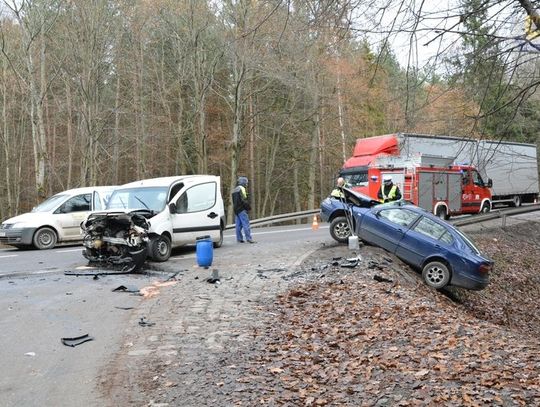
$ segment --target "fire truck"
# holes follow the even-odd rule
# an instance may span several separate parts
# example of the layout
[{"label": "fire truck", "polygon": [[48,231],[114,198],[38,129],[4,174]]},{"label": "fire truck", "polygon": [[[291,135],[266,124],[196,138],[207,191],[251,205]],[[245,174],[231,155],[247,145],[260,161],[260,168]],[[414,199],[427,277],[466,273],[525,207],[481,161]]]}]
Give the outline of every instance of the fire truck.
[{"label": "fire truck", "polygon": [[411,156],[417,154],[427,154],[450,157],[456,157],[454,162],[463,164],[465,169],[465,164],[475,168],[485,179],[492,178],[491,199],[491,204],[505,204],[518,207],[525,202],[533,203],[537,201],[539,193],[539,175],[536,145],[498,140],[479,140],[470,138],[407,133],[398,133],[357,139],[353,152],[353,156],[346,160],[340,172],[341,176],[345,178],[349,185],[360,191],[365,190],[368,184],[368,170],[376,158],[391,156]]},{"label": "fire truck", "polygon": [[491,190],[492,183],[490,179],[485,182],[475,167],[468,165],[454,165],[454,157],[448,157],[423,154],[413,156],[386,156],[375,158],[368,168],[367,174],[368,178],[367,185],[359,186],[353,188],[376,199],[381,186],[383,177],[387,175],[391,176],[393,183],[399,187],[402,193],[402,198],[433,213],[443,219],[447,219],[454,215],[488,212],[492,209]]}]

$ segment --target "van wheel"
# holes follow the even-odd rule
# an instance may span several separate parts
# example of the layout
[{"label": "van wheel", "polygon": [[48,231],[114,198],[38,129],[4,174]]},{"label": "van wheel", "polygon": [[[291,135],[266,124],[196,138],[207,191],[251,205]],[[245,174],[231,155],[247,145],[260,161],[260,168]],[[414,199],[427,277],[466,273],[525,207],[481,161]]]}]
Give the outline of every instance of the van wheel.
[{"label": "van wheel", "polygon": [[441,262],[435,261],[429,263],[424,267],[422,272],[422,276],[427,285],[436,289],[440,289],[446,286],[450,281],[451,274],[447,266]]},{"label": "van wheel", "polygon": [[349,225],[345,216],[340,216],[333,219],[330,225],[330,233],[333,239],[340,243],[347,243],[349,235],[351,237],[351,229]]},{"label": "van wheel", "polygon": [[480,213],[489,213],[491,209],[490,204],[488,202],[484,202],[484,203],[481,208]]},{"label": "van wheel", "polygon": [[47,227],[43,227],[36,231],[33,237],[33,245],[38,249],[42,250],[47,249],[51,249],[55,247],[57,241],[57,237],[56,232],[51,228]]},{"label": "van wheel", "polygon": [[160,236],[156,237],[151,240],[151,252],[153,260],[160,262],[164,262],[168,260],[171,254],[172,247],[171,246],[171,242],[169,238],[165,235]]},{"label": "van wheel", "polygon": [[224,233],[223,228],[220,227],[220,236],[218,241],[213,243],[213,247],[216,248],[218,248],[222,246],[224,237]]},{"label": "van wheel", "polygon": [[511,206],[516,207],[521,207],[522,203],[521,197],[518,195],[517,195],[513,197],[512,201]]}]

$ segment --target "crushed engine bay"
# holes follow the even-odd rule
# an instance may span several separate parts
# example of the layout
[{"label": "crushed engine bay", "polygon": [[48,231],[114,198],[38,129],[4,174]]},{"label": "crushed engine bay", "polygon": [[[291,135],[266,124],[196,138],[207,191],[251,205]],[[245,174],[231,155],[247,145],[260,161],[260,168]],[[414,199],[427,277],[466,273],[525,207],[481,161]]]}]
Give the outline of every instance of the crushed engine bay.
[{"label": "crushed engine bay", "polygon": [[84,248],[83,255],[93,265],[102,266],[123,272],[131,272],[140,268],[147,258],[148,234],[149,225],[147,218],[153,215],[152,211],[139,210],[128,213],[120,212],[93,213],[81,225],[84,234],[83,241]]}]

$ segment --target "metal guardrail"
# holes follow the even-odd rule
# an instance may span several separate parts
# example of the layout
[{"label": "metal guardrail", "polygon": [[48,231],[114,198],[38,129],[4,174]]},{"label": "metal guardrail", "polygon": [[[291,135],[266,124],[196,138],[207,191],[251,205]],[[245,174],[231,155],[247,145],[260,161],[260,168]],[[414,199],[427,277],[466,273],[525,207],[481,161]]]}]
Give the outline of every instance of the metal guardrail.
[{"label": "metal guardrail", "polygon": [[482,222],[500,218],[502,219],[504,225],[506,216],[510,216],[525,213],[532,212],[540,210],[540,204],[534,204],[521,207],[508,209],[497,209],[485,214],[480,214],[468,217],[464,219],[458,219],[449,221],[455,226],[463,226]]},{"label": "metal guardrail", "polygon": [[[461,219],[449,220],[455,226],[462,226],[491,220],[500,218],[504,220],[505,217],[540,210],[540,204],[533,204],[517,208],[505,209],[497,209],[485,214],[480,214]],[[249,224],[253,227],[265,226],[276,223],[291,221],[304,218],[308,218],[316,214],[320,214],[320,209],[310,210],[283,214],[251,220]],[[234,224],[229,224],[224,228],[227,230],[236,228]]]},{"label": "metal guardrail", "polygon": [[[320,214],[320,209],[311,210],[289,213],[262,218],[256,219],[250,221],[250,226],[255,227],[264,226],[276,223],[295,220],[304,218],[308,218],[316,214]],[[235,225],[234,224],[230,224],[225,227],[226,230],[230,229],[234,229]]]}]

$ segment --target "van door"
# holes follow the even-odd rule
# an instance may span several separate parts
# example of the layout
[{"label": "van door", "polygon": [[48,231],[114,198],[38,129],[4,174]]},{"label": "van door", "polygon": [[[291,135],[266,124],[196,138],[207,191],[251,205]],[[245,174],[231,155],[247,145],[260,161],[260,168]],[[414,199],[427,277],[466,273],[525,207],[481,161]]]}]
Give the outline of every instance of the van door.
[{"label": "van door", "polygon": [[53,214],[56,223],[59,229],[58,232],[62,236],[62,240],[76,240],[81,239],[80,228],[80,224],[89,214],[91,210],[92,192],[71,197],[56,209]]},{"label": "van door", "polygon": [[218,239],[220,234],[220,211],[218,186],[216,182],[207,182],[187,187],[181,191],[179,196],[175,197],[174,203],[176,207],[175,213],[171,214],[173,229],[173,246],[196,243],[196,237],[209,236],[214,240]]}]

